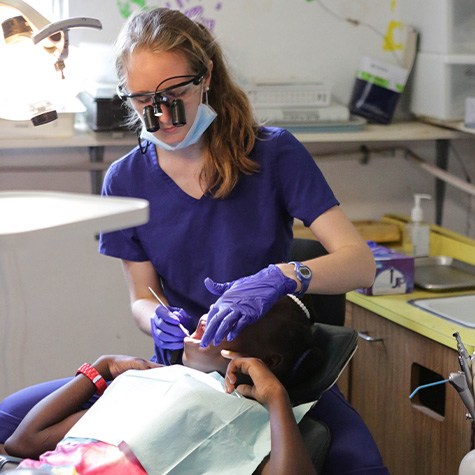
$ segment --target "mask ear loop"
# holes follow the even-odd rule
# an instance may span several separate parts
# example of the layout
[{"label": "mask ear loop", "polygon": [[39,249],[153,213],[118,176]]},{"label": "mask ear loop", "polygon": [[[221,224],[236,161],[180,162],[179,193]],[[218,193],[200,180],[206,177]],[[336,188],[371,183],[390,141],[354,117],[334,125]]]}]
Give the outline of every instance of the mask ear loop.
[{"label": "mask ear loop", "polygon": [[[212,106],[210,106],[209,101],[209,97],[208,93],[210,89],[210,87],[209,86],[205,86],[204,90],[202,93],[202,104],[204,104],[204,105],[212,110],[213,110]],[[204,97],[204,102],[203,99],[203,95]]]}]

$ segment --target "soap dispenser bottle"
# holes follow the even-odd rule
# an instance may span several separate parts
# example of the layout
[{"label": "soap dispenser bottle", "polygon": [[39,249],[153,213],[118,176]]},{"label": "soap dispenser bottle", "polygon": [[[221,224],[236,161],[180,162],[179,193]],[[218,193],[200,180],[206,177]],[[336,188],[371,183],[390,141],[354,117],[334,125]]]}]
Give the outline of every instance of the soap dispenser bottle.
[{"label": "soap dispenser bottle", "polygon": [[423,211],[421,207],[421,199],[431,199],[431,196],[426,194],[414,194],[414,206],[411,212],[411,221],[406,226],[406,246],[408,254],[409,254],[415,257],[429,256],[430,230],[430,225],[423,222]]}]

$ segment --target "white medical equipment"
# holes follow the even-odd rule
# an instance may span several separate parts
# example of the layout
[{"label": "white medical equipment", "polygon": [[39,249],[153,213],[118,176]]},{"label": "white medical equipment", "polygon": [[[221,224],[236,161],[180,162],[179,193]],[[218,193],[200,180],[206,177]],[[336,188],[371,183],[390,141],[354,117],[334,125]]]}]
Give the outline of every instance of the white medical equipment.
[{"label": "white medical equipment", "polygon": [[100,231],[112,231],[145,223],[148,219],[148,202],[142,200],[66,193],[32,192],[0,192],[0,399],[26,386],[69,375],[83,360],[94,360],[99,353],[132,354],[149,358],[151,354],[150,338],[138,331],[131,317],[127,290],[119,261],[99,254],[96,236]]},{"label": "white medical equipment", "polygon": [[331,86],[322,82],[308,82],[304,83],[257,83],[246,87],[246,91],[253,106],[257,119],[262,122],[290,127],[312,126],[326,124],[344,123],[350,120],[349,108],[345,105],[340,103],[332,98]]}]

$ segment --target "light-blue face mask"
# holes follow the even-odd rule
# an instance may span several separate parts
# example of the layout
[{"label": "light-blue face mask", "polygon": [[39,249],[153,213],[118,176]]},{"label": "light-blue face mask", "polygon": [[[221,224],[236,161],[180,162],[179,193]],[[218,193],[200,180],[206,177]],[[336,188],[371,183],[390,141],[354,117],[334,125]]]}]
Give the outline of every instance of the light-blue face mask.
[{"label": "light-blue face mask", "polygon": [[198,108],[195,119],[192,125],[183,140],[175,144],[171,145],[164,142],[157,138],[154,134],[149,132],[143,127],[140,136],[143,139],[151,142],[163,150],[172,151],[184,149],[198,142],[211,123],[213,122],[217,115],[217,113],[207,104],[201,103]]}]

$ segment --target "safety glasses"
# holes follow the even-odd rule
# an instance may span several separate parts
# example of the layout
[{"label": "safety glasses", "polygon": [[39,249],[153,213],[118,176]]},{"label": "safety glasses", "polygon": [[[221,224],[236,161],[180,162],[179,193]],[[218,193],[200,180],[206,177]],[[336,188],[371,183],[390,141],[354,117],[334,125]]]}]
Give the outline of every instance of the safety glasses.
[{"label": "safety glasses", "polygon": [[205,69],[195,75],[188,75],[176,76],[168,78],[159,83],[155,91],[134,93],[130,93],[126,90],[124,85],[119,84],[117,87],[117,95],[124,101],[128,99],[138,104],[148,104],[155,98],[155,102],[166,104],[170,104],[177,99],[184,100],[193,92],[194,86],[200,85],[206,74],[207,70]]}]

